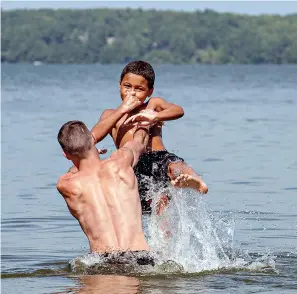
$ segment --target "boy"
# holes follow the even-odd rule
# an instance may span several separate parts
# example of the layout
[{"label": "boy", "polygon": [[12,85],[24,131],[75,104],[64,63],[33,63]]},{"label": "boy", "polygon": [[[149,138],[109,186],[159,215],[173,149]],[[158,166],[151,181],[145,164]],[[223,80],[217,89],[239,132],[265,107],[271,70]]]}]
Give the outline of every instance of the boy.
[{"label": "boy", "polygon": [[208,189],[200,176],[179,157],[174,154],[167,151],[162,140],[162,126],[164,121],[174,120],[182,117],[184,113],[182,107],[172,103],[170,103],[159,97],[150,98],[146,103],[145,100],[152,95],[154,88],[155,73],[151,65],[143,61],[133,61],[127,65],[123,70],[120,79],[120,95],[123,102],[116,110],[108,109],[103,112],[98,123],[92,128],[92,133],[95,143],[99,142],[109,133],[112,137],[117,148],[121,148],[126,142],[132,140],[134,132],[136,128],[135,124],[146,125],[151,125],[149,136],[149,141],[146,153],[142,155],[138,163],[134,169],[139,185],[139,190],[143,211],[150,211],[150,205],[152,200],[149,194],[150,190],[147,179],[149,179],[162,193],[161,200],[158,204],[157,213],[161,213],[168,203],[169,198],[166,188],[171,184],[176,187],[189,187],[201,193],[207,193]]}]

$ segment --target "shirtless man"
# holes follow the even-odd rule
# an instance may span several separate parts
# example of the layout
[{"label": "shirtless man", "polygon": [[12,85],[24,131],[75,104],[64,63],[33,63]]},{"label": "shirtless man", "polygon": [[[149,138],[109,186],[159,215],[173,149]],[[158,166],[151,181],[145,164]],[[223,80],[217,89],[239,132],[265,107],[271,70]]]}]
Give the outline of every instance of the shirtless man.
[{"label": "shirtless man", "polygon": [[[57,184],[57,188],[64,198],[70,212],[78,221],[83,231],[88,238],[91,252],[103,253],[126,252],[146,252],[150,250],[145,238],[142,228],[141,207],[138,190],[137,180],[132,169],[137,163],[140,156],[145,150],[146,145],[148,141],[148,132],[146,128],[139,128],[135,131],[133,139],[112,154],[110,158],[104,160],[100,160],[98,152],[95,146],[91,133],[83,122],[79,121],[70,121],[63,125],[58,134],[58,140],[63,150],[65,157],[73,162],[77,169],[77,172],[69,172],[60,177]],[[150,263],[151,259],[146,261]]]},{"label": "shirtless man", "polygon": [[[116,110],[108,109],[103,112],[98,123],[93,127],[92,132],[95,143],[99,142],[109,133],[112,137],[117,148],[120,148],[132,139],[135,128],[134,122],[144,125],[152,125],[150,129],[147,152],[143,154],[134,169],[138,181],[142,207],[144,211],[150,211],[150,206],[152,199],[151,187],[150,182],[161,191],[161,201],[158,202],[157,213],[161,213],[168,203],[169,192],[164,193],[170,184],[176,187],[183,188],[191,188],[198,192],[203,194],[208,192],[207,186],[199,175],[180,157],[167,151],[162,139],[162,129],[164,121],[174,120],[182,117],[184,113],[182,108],[178,105],[168,102],[162,98],[155,97],[145,100],[153,94],[155,76],[154,71],[150,64],[143,61],[133,61],[123,69],[120,80],[120,95],[123,102]],[[132,109],[127,110],[123,109],[123,104],[132,99],[137,102]]]}]

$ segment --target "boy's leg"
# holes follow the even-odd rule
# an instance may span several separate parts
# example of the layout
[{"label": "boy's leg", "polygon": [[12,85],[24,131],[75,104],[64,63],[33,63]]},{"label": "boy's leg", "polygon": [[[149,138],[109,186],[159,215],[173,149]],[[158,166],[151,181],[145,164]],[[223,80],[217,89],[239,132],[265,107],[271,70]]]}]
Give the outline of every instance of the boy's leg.
[{"label": "boy's leg", "polygon": [[156,211],[157,215],[159,215],[167,208],[169,201],[169,200],[168,196],[164,193],[162,193],[159,200],[156,204]]},{"label": "boy's leg", "polygon": [[184,162],[180,161],[175,161],[177,162],[171,162],[168,166],[168,176],[169,176],[171,180],[171,184],[176,187],[183,188],[191,188],[195,190],[200,193],[205,194],[209,191],[207,186],[199,175],[190,167]]},{"label": "boy's leg", "polygon": [[[162,193],[159,200],[156,205],[156,213],[159,217],[161,215],[168,206],[169,202],[169,200],[168,196],[164,193]],[[166,239],[172,236],[172,234],[168,229],[168,222],[163,220],[160,225],[160,227]]]}]

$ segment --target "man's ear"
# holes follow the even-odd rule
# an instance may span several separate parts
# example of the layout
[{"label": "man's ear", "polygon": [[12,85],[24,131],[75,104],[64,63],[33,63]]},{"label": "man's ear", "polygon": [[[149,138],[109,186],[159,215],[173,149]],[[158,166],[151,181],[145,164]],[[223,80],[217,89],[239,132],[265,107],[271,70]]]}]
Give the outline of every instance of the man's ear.
[{"label": "man's ear", "polygon": [[154,88],[150,89],[148,93],[148,97],[151,97],[152,93],[153,95]]}]

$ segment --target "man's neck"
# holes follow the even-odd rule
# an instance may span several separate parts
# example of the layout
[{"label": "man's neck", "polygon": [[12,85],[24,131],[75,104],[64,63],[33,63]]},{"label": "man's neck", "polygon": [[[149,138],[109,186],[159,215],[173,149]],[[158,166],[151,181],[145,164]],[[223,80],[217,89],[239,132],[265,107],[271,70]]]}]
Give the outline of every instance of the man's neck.
[{"label": "man's neck", "polygon": [[94,170],[97,165],[101,162],[98,152],[93,152],[89,154],[87,158],[83,159],[80,160],[77,167],[79,171],[92,170]]}]

